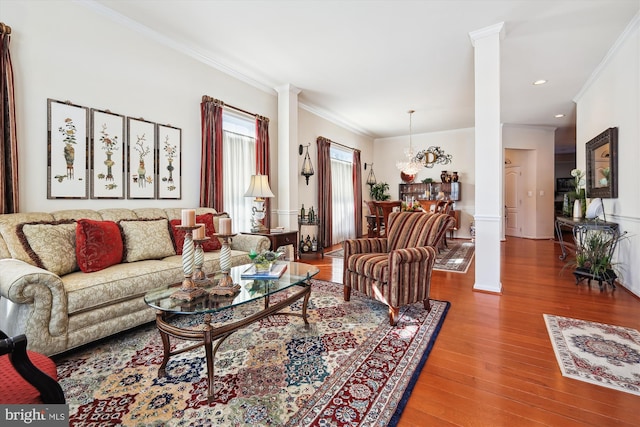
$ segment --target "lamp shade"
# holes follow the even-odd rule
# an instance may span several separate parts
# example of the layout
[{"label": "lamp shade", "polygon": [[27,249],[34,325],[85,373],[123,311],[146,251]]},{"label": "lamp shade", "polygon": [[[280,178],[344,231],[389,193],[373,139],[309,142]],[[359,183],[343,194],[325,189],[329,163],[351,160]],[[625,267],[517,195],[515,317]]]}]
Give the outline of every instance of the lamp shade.
[{"label": "lamp shade", "polygon": [[270,188],[268,181],[268,176],[264,175],[252,175],[249,187],[244,196],[245,197],[268,198],[275,197]]}]

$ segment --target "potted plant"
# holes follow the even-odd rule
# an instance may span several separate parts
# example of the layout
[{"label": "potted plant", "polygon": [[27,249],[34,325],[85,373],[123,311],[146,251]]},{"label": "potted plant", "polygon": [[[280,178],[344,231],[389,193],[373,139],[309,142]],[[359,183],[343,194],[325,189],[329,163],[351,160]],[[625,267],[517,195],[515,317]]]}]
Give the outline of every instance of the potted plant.
[{"label": "potted plant", "polygon": [[390,199],[390,195],[386,193],[389,189],[389,185],[385,182],[379,182],[372,186],[370,190],[370,195],[374,200],[379,201],[384,201]]},{"label": "potted plant", "polygon": [[626,238],[626,232],[621,234],[616,231],[607,228],[597,229],[591,229],[584,228],[577,231],[575,235],[576,239],[576,252],[575,259],[568,264],[574,267],[574,275],[577,283],[585,279],[590,280],[597,280],[602,289],[602,282],[606,282],[615,288],[614,282],[621,275],[613,261],[613,255],[616,247],[620,240]]},{"label": "potted plant", "polygon": [[277,251],[265,251],[259,254],[255,255],[251,252],[250,257],[254,256],[253,257],[253,262],[256,268],[256,272],[269,272],[274,264],[284,253],[284,247],[280,247]]}]

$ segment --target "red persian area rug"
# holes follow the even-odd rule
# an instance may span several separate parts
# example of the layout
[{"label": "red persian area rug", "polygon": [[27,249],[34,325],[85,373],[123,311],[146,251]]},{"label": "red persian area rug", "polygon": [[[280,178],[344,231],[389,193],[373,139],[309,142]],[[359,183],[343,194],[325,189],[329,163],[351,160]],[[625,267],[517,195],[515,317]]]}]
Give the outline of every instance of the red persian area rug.
[{"label": "red persian area rug", "polygon": [[563,376],[591,383],[640,396],[640,333],[634,329],[551,315],[543,314],[547,328]]},{"label": "red persian area rug", "polygon": [[[353,292],[350,302],[343,302],[342,284],[313,280],[308,312],[310,324],[307,328],[299,317],[273,316],[235,332],[223,342],[215,357],[215,400],[208,404],[205,356],[203,347],[172,357],[167,365],[165,378],[158,378],[158,368],[162,360],[162,342],[154,324],[146,325],[57,358],[58,372],[70,409],[70,426],[124,425],[230,426],[395,426],[431,350],[450,306],[448,302],[432,300],[432,309],[428,314],[420,303],[403,307],[397,327],[389,327],[387,306]],[[242,317],[257,309],[249,304],[213,316],[214,323]],[[197,327],[204,318],[196,316],[183,316],[184,327]],[[299,301],[290,308],[298,313],[302,305]]]}]

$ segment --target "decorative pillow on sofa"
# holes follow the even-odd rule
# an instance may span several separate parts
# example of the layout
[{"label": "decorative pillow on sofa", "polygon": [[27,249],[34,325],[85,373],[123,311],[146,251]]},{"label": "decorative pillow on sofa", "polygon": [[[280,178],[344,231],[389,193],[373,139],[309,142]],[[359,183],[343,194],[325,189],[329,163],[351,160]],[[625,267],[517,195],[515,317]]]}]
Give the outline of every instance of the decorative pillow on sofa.
[{"label": "decorative pillow on sofa", "polygon": [[18,236],[25,250],[38,267],[45,269],[59,276],[70,273],[78,269],[75,253],[75,233],[76,225],[74,220],[64,220],[63,221],[26,223],[18,225],[17,232]]},{"label": "decorative pillow on sofa", "polygon": [[123,254],[123,243],[121,233],[118,224],[112,221],[99,221],[87,219],[81,219],[77,221],[76,234],[76,257],[79,268],[85,273],[98,271],[108,267],[122,262]]},{"label": "decorative pillow on sofa", "polygon": [[176,254],[173,245],[169,231],[168,223],[168,219],[140,219],[138,220],[121,220],[118,223],[122,231],[125,253],[124,262],[133,262],[141,260],[154,259],[159,259]]},{"label": "decorative pillow on sofa", "polygon": [[[213,220],[215,214],[209,213],[208,214],[198,215],[196,217],[196,223],[201,223],[205,224],[205,236],[211,239],[202,244],[202,247],[205,252],[210,252],[220,250],[222,246],[218,238],[213,235],[216,231]],[[185,231],[176,228],[181,224],[181,219],[175,219],[170,221],[175,250],[178,255],[182,254],[185,235]]]}]

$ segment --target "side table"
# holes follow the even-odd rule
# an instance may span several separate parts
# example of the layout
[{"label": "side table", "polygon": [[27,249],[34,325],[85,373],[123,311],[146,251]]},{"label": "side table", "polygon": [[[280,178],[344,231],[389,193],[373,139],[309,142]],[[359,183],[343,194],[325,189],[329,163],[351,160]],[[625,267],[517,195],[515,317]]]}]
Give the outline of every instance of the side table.
[{"label": "side table", "polygon": [[556,235],[561,248],[562,253],[559,257],[560,260],[564,260],[567,256],[566,245],[563,238],[562,231],[563,227],[569,229],[574,235],[577,228],[598,230],[597,229],[608,231],[615,234],[619,233],[619,227],[617,223],[603,221],[596,219],[576,219],[569,217],[557,216],[555,222]]},{"label": "side table", "polygon": [[295,229],[290,231],[285,231],[278,233],[258,233],[244,232],[241,234],[255,235],[264,236],[270,239],[271,245],[271,250],[277,250],[280,246],[293,245],[294,247],[294,257],[298,258],[296,255],[297,251],[296,251],[298,240],[298,233]]}]

